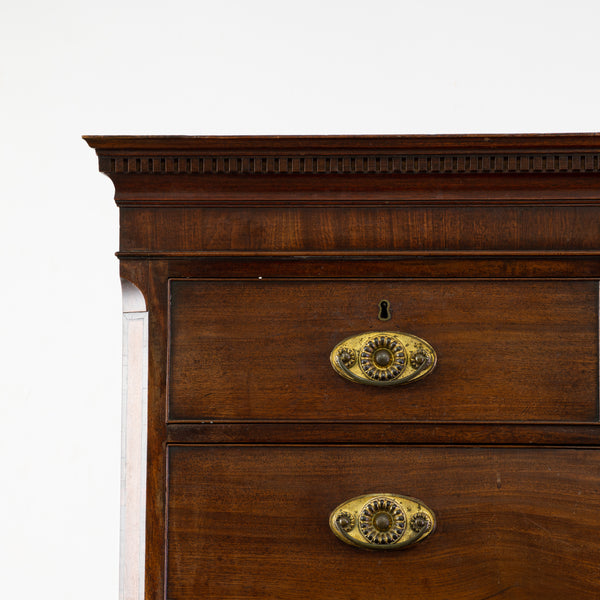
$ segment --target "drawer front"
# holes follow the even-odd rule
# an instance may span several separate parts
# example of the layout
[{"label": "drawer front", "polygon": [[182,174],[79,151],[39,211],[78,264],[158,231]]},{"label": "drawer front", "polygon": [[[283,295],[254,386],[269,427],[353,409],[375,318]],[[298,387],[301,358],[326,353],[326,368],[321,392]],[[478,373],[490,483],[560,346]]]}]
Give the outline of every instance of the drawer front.
[{"label": "drawer front", "polygon": [[[275,279],[197,280],[170,281],[168,406],[170,421],[272,420],[397,422],[401,421],[595,421],[598,417],[598,283],[594,281],[534,280],[279,280]],[[328,357],[335,345],[350,336],[368,331],[391,331],[411,333],[429,342],[436,350],[439,363],[430,375],[409,385],[381,388],[348,382],[333,371]],[[389,302],[389,320],[379,320],[381,300]]]},{"label": "drawer front", "polygon": [[[567,598],[596,599],[600,596],[600,541],[598,534],[600,455],[598,449],[377,447],[339,447],[173,446],[169,447],[167,597],[171,600],[245,600],[271,598],[290,600],[345,598],[368,600],[375,598],[448,599],[480,600],[486,598],[563,600]],[[341,503],[364,493],[396,493],[418,498],[435,512],[438,528],[424,540],[399,551],[371,551],[344,544],[331,533],[328,522],[330,512]]]}]

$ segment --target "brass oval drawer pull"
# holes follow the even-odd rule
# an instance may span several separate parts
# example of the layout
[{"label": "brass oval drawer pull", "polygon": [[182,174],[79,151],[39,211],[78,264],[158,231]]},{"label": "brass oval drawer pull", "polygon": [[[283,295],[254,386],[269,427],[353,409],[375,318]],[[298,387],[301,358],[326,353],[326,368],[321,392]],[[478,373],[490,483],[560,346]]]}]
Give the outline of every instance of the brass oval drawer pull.
[{"label": "brass oval drawer pull", "polygon": [[336,345],[330,355],[330,361],[335,371],[343,377],[353,382],[379,386],[387,386],[405,384],[423,378],[433,370],[437,361],[436,351],[428,342],[416,336],[400,332],[383,331],[358,334],[345,339]]},{"label": "brass oval drawer pull", "polygon": [[329,518],[329,524],[332,531],[339,539],[351,545],[374,550],[388,550],[399,549],[422,540],[431,534],[436,529],[436,520],[433,511],[417,499],[394,494],[383,493],[365,495],[350,499],[334,509]]}]

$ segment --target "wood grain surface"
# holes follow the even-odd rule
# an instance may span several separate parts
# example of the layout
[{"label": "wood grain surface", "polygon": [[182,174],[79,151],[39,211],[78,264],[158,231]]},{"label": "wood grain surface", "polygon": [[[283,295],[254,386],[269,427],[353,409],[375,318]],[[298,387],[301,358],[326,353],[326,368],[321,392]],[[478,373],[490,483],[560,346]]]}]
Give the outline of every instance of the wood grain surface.
[{"label": "wood grain surface", "polygon": [[350,200],[328,207],[273,207],[256,206],[233,208],[172,208],[168,206],[157,208],[121,208],[121,251],[218,251],[320,252],[416,250],[422,252],[468,250],[541,250],[564,249],[597,250],[600,225],[600,208],[596,206],[569,206],[555,207],[533,206],[476,206],[430,207],[418,202],[408,207],[365,207]]},{"label": "wood grain surface", "polygon": [[[277,280],[172,280],[171,284],[169,405],[171,421],[267,420],[390,421],[550,421],[554,420],[589,421],[598,419],[598,285],[591,281],[503,281]],[[431,375],[412,384],[390,388],[379,388],[347,382],[332,370],[328,357],[335,344],[352,335],[377,330],[401,331],[420,336],[435,347],[439,364]],[[391,320],[378,321],[378,304],[384,298],[391,304]]]},{"label": "wood grain surface", "polygon": [[[176,446],[169,449],[168,552],[167,599],[172,600],[246,600],[272,598],[291,600],[346,598],[365,600],[376,598],[423,600],[480,600],[497,597],[505,600],[564,599],[593,600],[600,594],[600,542],[597,534],[600,478],[599,450],[496,448],[410,448],[294,447]],[[344,501],[364,493],[398,493],[418,498],[435,511],[439,527],[426,541],[396,552],[370,552],[345,545],[333,536],[328,527],[328,514]]]}]

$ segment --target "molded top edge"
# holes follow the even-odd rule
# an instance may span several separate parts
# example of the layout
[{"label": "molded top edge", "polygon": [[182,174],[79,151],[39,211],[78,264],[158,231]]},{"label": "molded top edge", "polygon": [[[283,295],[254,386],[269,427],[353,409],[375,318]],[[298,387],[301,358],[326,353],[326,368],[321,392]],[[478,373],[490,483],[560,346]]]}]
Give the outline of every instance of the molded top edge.
[{"label": "molded top edge", "polygon": [[162,135],[154,136],[110,135],[86,135],[82,138],[93,148],[101,152],[170,151],[183,151],[203,153],[254,153],[258,152],[276,154],[283,152],[305,153],[318,152],[322,154],[337,153],[396,151],[431,152],[509,151],[600,151],[600,132],[588,133],[524,134],[408,135],[377,135],[269,136],[180,136]]}]

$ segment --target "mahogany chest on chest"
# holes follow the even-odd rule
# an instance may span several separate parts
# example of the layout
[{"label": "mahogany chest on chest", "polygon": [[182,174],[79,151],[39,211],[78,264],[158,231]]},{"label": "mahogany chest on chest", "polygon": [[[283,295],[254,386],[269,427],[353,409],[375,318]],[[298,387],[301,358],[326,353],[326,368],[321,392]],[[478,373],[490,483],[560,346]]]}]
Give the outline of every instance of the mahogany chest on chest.
[{"label": "mahogany chest on chest", "polygon": [[[126,344],[126,395],[122,598],[151,600],[372,599],[448,600],[600,598],[599,309],[600,247],[600,135],[569,135],[353,137],[86,137],[99,156],[100,170],[112,179],[120,212],[120,262],[127,298],[134,298],[126,312],[132,344]],[[147,318],[147,338],[132,325],[140,314]]]}]

